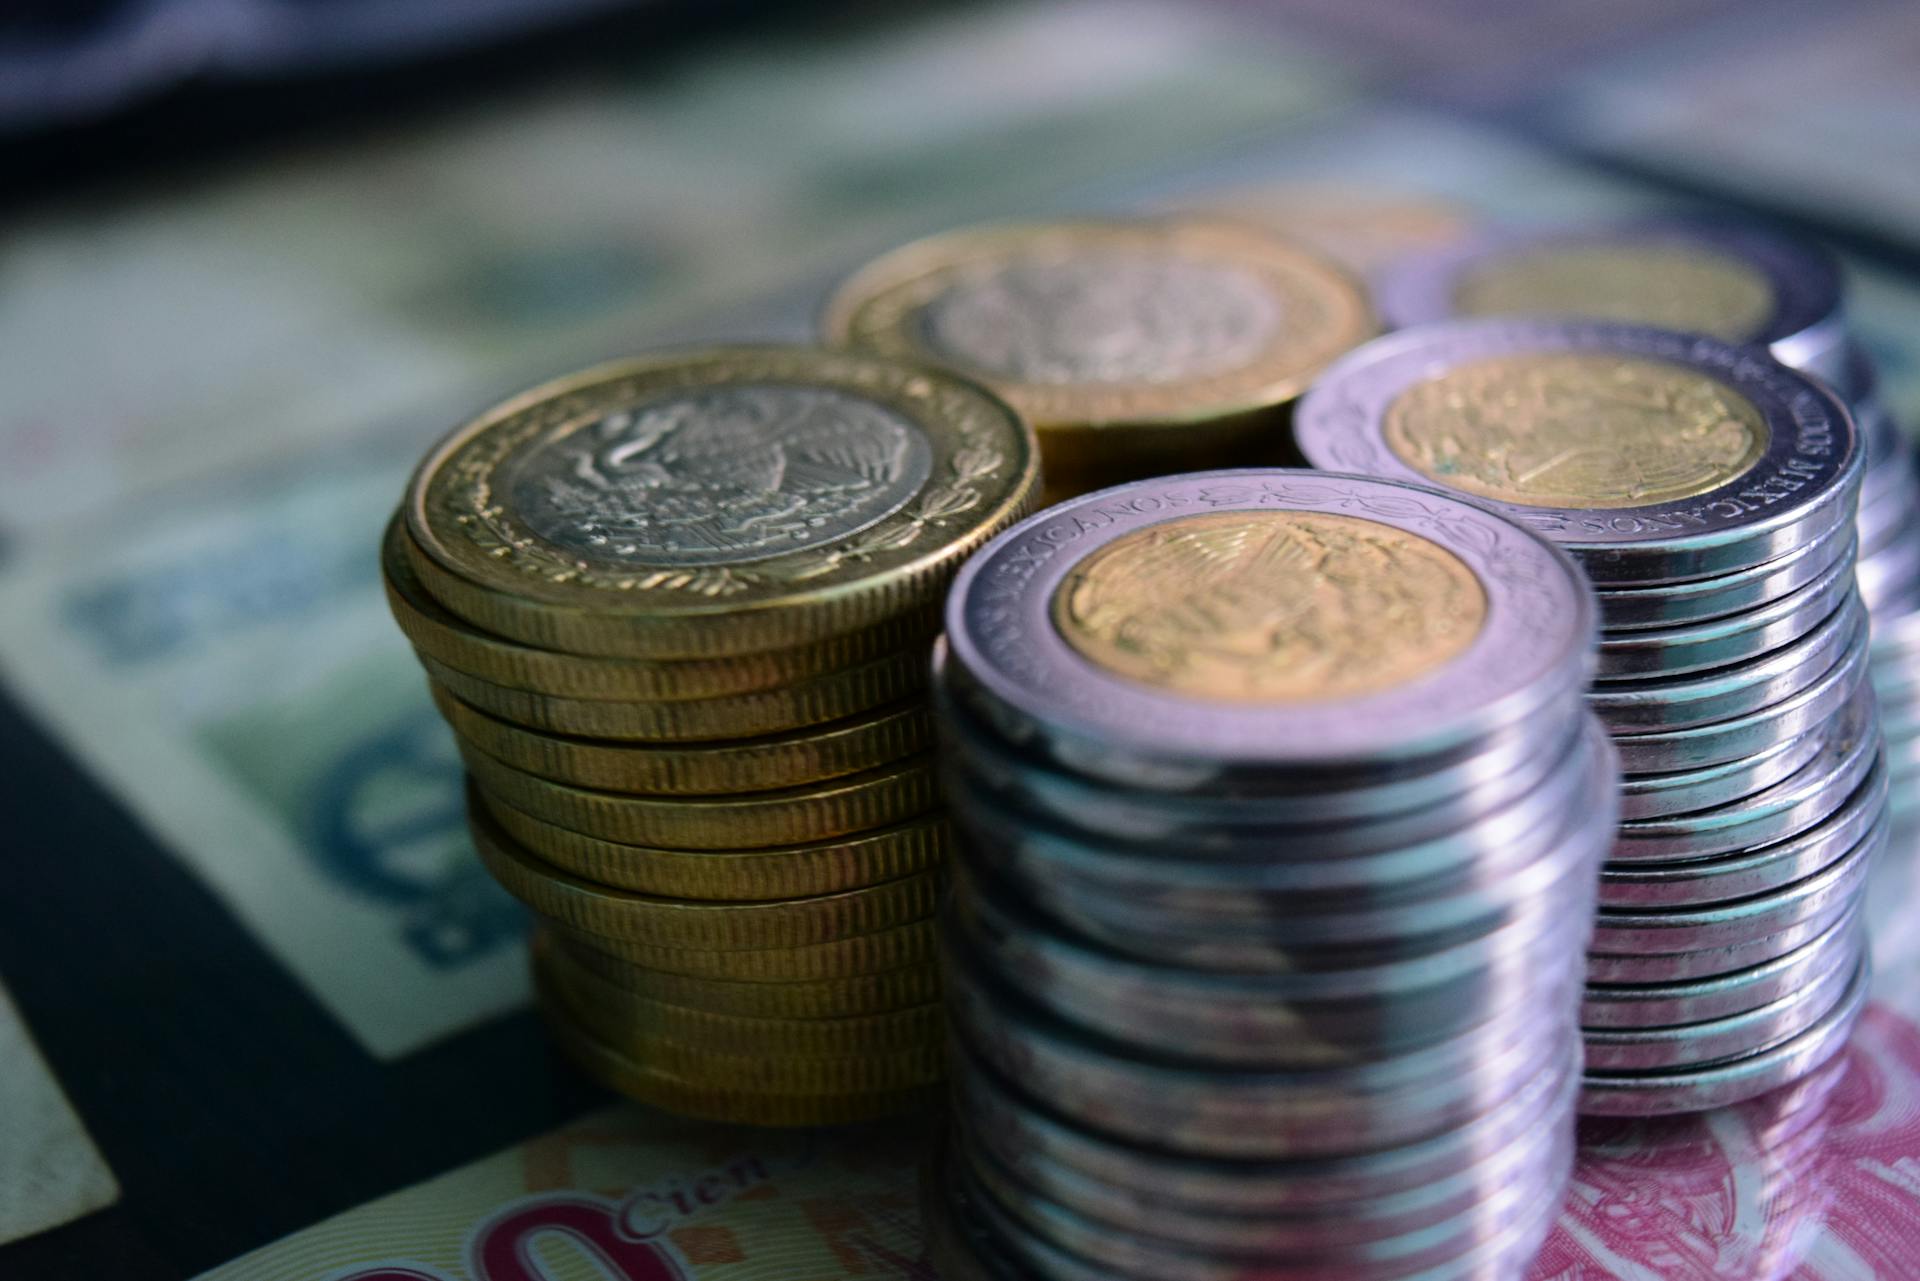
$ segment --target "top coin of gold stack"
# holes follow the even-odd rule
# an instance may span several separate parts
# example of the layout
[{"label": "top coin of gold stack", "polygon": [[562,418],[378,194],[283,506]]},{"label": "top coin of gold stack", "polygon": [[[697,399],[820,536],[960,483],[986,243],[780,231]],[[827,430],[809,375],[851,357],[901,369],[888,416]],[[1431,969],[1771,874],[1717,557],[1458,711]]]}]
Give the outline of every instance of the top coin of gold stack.
[{"label": "top coin of gold stack", "polygon": [[938,1082],[940,1045],[929,920],[947,839],[928,765],[927,652],[947,585],[964,557],[1031,507],[1039,478],[1033,432],[995,395],[953,374],[881,357],[796,348],[742,347],[663,355],[605,365],[534,389],[453,432],[423,461],[387,534],[382,563],[394,615],[414,645],[468,765],[474,841],[491,872],[542,919],[535,974],[554,1034],[592,1072],[626,1093],[688,1113],[762,1123],[836,1122],[915,1103]]},{"label": "top coin of gold stack", "polygon": [[1370,307],[1360,283],[1322,255],[1250,225],[1198,216],[1007,224],[958,230],[906,245],[869,263],[840,286],[821,322],[828,341],[876,353],[936,362],[989,383],[1037,427],[1053,502],[1108,485],[1170,472],[1283,461],[1287,454],[1286,414],[1319,371],[1375,332]]}]

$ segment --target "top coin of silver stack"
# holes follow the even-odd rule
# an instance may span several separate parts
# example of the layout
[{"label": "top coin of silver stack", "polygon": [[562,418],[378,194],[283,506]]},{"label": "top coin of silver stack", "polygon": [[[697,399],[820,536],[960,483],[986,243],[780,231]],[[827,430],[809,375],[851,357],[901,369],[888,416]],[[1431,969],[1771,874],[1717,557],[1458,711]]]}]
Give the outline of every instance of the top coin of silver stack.
[{"label": "top coin of silver stack", "polygon": [[1626,775],[1622,823],[1603,877],[1584,1023],[1589,1033],[1584,1109],[1619,1112],[1689,1111],[1751,1096],[1810,1070],[1840,1047],[1864,996],[1865,959],[1854,921],[1865,871],[1885,838],[1885,772],[1867,667],[1866,617],[1853,586],[1853,513],[1862,465],[1847,412],[1827,386],[1758,352],[1705,337],[1600,322],[1515,318],[1433,324],[1380,339],[1337,365],[1303,404],[1295,426],[1302,453],[1325,468],[1439,485],[1484,501],[1570,550],[1597,584],[1603,630],[1592,707],[1613,734]]},{"label": "top coin of silver stack", "polygon": [[1857,517],[1857,582],[1873,623],[1872,675],[1881,697],[1895,798],[1916,789],[1899,784],[1920,781],[1920,470],[1920,461],[1881,397],[1872,360],[1847,328],[1843,277],[1831,254],[1812,244],[1761,228],[1717,221],[1668,218],[1487,235],[1445,250],[1402,259],[1379,281],[1379,303],[1388,324],[1401,327],[1490,314],[1566,315],[1650,325],[1767,347],[1782,363],[1816,374],[1840,391],[1855,419],[1865,461]]},{"label": "top coin of silver stack", "polygon": [[1616,816],[1617,772],[1610,743],[1582,702],[1594,658],[1595,605],[1575,566],[1548,542],[1476,504],[1403,484],[1286,470],[1242,470],[1137,481],[1052,507],[995,539],[963,569],[950,596],[935,693],[962,865],[943,926],[959,1127],[929,1178],[930,1229],[943,1275],[957,1278],[1518,1277],[1552,1223],[1569,1168],[1579,1049],[1576,1014],[1597,873]]}]

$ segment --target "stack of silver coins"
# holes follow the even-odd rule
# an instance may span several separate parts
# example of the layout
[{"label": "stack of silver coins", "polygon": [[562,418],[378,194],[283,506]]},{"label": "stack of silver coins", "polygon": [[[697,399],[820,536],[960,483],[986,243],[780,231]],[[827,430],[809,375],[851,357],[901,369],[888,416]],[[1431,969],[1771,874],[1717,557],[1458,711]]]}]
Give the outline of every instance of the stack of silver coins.
[{"label": "stack of silver coins", "polygon": [[950,599],[935,681],[946,785],[962,839],[954,893],[942,924],[958,1127],[928,1177],[933,1245],[943,1277],[960,1278],[1519,1277],[1553,1222],[1570,1167],[1580,1050],[1577,1015],[1599,867],[1617,820],[1618,769],[1608,736],[1583,704],[1595,657],[1597,608],[1573,561],[1549,542],[1475,503],[1400,483],[1280,469],[1201,473],[1130,483],[1054,506],[995,539],[963,569]]},{"label": "stack of silver coins", "polygon": [[1598,589],[1602,631],[1591,706],[1612,733],[1625,775],[1621,823],[1604,871],[1583,1018],[1588,1045],[1583,1110],[1599,1113],[1689,1112],[1745,1098],[1805,1075],[1839,1050],[1863,1002],[1868,977],[1858,912],[1866,871],[1886,839],[1886,778],[1868,662],[1868,621],[1853,581],[1855,499],[1862,465],[1847,411],[1825,384],[1753,350],[1698,336],[1608,323],[1517,318],[1453,322],[1406,330],[1363,348],[1335,367],[1301,406],[1295,433],[1307,459],[1329,469],[1435,484],[1479,500],[1555,540],[1581,562]]},{"label": "stack of silver coins", "polygon": [[1492,234],[1453,247],[1399,260],[1378,283],[1379,304],[1387,323],[1398,328],[1495,313],[1576,316],[1657,326],[1766,347],[1777,360],[1821,377],[1839,391],[1854,416],[1865,459],[1858,511],[1857,579],[1873,625],[1872,675],[1881,700],[1894,797],[1920,798],[1920,719],[1920,484],[1914,449],[1881,400],[1872,359],[1848,330],[1843,277],[1832,256],[1817,246],[1764,229],[1710,220],[1645,219],[1597,225]]}]

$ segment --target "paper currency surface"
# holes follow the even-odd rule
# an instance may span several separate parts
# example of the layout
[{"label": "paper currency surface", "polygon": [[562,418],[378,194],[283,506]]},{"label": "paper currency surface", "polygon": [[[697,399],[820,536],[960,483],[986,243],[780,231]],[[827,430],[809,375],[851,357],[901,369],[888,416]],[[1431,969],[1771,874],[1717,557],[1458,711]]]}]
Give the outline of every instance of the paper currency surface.
[{"label": "paper currency surface", "polygon": [[0,986],[0,1245],[56,1227],[111,1204],[120,1196],[118,1184],[40,1053],[4,986]]}]

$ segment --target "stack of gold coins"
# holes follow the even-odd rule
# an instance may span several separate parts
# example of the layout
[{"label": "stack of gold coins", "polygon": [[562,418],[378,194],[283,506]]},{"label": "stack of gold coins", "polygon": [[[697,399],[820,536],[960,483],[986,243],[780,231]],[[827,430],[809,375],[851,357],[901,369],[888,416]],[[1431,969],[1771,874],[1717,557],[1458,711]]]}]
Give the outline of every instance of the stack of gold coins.
[{"label": "stack of gold coins", "polygon": [[988,382],[1036,426],[1045,460],[1049,503],[1122,482],[1174,472],[1279,462],[1288,459],[1287,416],[1293,403],[1322,368],[1375,332],[1370,306],[1361,284],[1330,259],[1249,224],[1202,218],[1172,217],[995,226],[954,231],[902,247],[868,264],[839,288],[822,321],[828,341],[882,354],[933,361]]},{"label": "stack of gold coins", "polygon": [[484,864],[539,917],[533,964],[543,1011],[560,1045],[593,1075],[633,1097],[690,1114],[763,1124],[829,1123],[895,1112],[928,1097],[941,1076],[941,1025],[930,925],[949,836],[928,765],[927,655],[946,586],[966,554],[1027,511],[1039,482],[1033,432],[994,394],[941,371],[864,355],[769,347],[710,350],[617,362],[537,388],[460,427],[425,458],[386,537],[383,564],[393,612],[415,647],[468,768],[472,834]]}]

